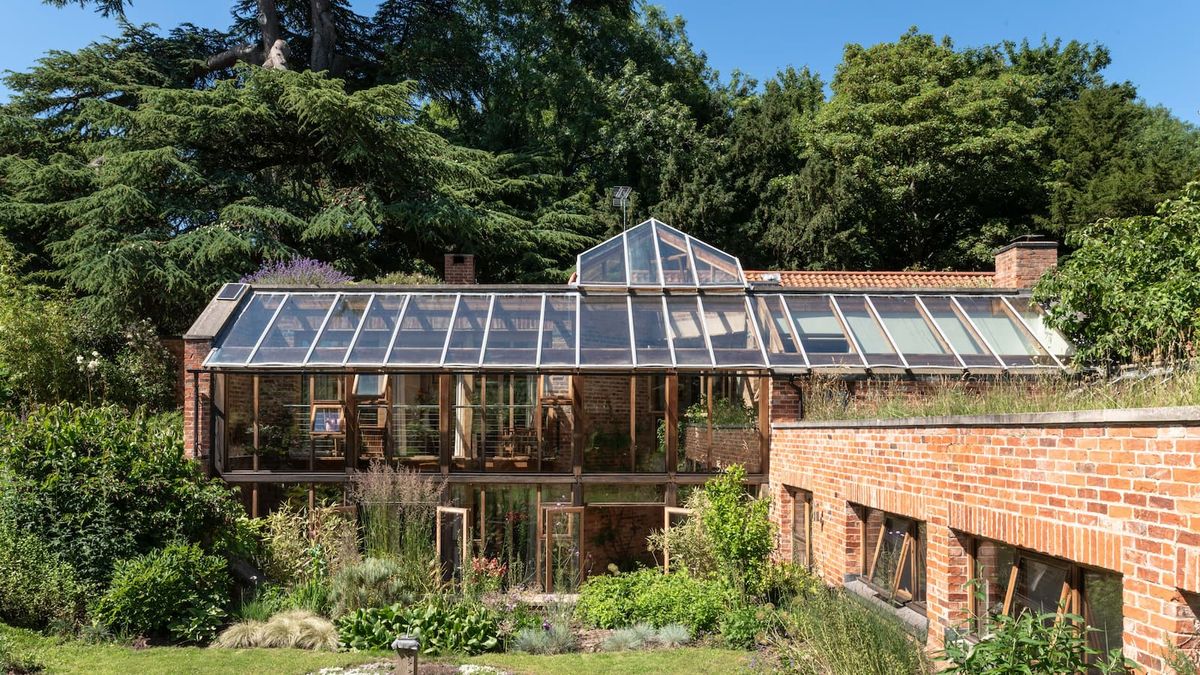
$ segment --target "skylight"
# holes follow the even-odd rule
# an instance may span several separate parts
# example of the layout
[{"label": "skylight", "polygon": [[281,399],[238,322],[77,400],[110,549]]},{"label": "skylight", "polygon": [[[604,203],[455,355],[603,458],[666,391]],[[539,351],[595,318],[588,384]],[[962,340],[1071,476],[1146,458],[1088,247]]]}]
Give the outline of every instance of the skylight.
[{"label": "skylight", "polygon": [[585,288],[647,288],[651,289],[692,288],[745,288],[747,283],[738,259],[657,220],[650,219],[580,254],[577,263],[577,275],[574,285]]}]

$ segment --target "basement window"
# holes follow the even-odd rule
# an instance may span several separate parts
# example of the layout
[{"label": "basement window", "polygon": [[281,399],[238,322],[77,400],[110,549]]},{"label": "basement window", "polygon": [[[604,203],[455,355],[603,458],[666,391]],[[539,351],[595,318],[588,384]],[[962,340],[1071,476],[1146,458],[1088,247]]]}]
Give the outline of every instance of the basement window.
[{"label": "basement window", "polygon": [[905,606],[923,614],[925,610],[926,586],[926,527],[924,522],[868,508],[864,522],[865,555],[862,580],[875,591],[879,598],[895,606]]},{"label": "basement window", "polygon": [[1048,616],[1048,621],[1062,621],[1069,615],[1082,617],[1089,628],[1088,638],[1090,646],[1102,654],[1122,646],[1123,628],[1122,580],[1120,575],[1079,565],[1070,561],[1034,553],[987,539],[973,539],[970,548],[973,573],[969,598],[972,621],[972,634],[978,639],[988,637],[992,626],[991,617],[1002,615],[1015,617],[1027,612]]}]

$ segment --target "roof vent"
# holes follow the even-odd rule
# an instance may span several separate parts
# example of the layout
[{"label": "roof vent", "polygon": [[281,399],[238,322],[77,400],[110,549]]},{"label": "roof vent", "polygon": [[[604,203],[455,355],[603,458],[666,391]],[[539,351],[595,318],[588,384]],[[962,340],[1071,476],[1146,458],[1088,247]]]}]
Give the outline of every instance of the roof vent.
[{"label": "roof vent", "polygon": [[221,288],[214,299],[224,301],[236,301],[244,294],[248,287],[248,284],[242,283],[226,283]]}]

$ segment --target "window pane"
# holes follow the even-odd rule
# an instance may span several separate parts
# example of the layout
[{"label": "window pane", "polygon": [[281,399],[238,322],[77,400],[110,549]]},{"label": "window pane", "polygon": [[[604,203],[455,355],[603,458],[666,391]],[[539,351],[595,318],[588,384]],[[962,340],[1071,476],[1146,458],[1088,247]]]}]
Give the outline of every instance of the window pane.
[{"label": "window pane", "polygon": [[658,272],[658,262],[655,247],[654,234],[651,224],[645,223],[625,232],[626,244],[629,255],[630,277],[630,285],[661,285],[661,279]]},{"label": "window pane", "polygon": [[696,298],[692,297],[666,297],[677,366],[711,366],[712,362],[703,330],[703,326]]},{"label": "window pane", "polygon": [[1121,576],[1114,574],[1084,569],[1083,576],[1084,588],[1083,599],[1084,603],[1083,614],[1087,625],[1097,630],[1088,634],[1092,647],[1104,654],[1113,649],[1121,649],[1123,642],[1123,601]]},{"label": "window pane", "polygon": [[667,338],[662,298],[656,297],[636,297],[631,299],[635,345],[638,366],[652,365],[671,366],[671,355]]},{"label": "window pane", "polygon": [[1054,365],[1052,359],[1038,346],[1034,342],[1031,336],[1020,326],[1009,312],[999,297],[985,297],[959,296],[958,301],[982,334],[983,338],[996,350],[1005,363],[1010,366]]},{"label": "window pane", "polygon": [[790,320],[783,312],[782,296],[759,296],[753,300],[760,325],[764,333],[763,337],[771,364],[775,366],[805,365],[805,360],[795,340]]},{"label": "window pane", "polygon": [[899,359],[879,324],[871,314],[864,296],[837,296],[835,299],[849,327],[862,350],[869,366],[884,366],[903,367],[903,363]]},{"label": "window pane", "polygon": [[1053,354],[1064,357],[1072,353],[1073,349],[1066,339],[1060,334],[1044,324],[1044,315],[1031,300],[1019,298],[1010,298],[1009,302],[1040,340]]},{"label": "window pane", "polygon": [[630,346],[630,331],[628,309],[625,298],[594,297],[582,297],[579,318],[580,328],[580,365],[632,365]]},{"label": "window pane", "polygon": [[247,303],[229,330],[220,340],[216,351],[211,359],[211,363],[230,364],[244,364],[276,311],[285,298],[284,294],[255,294]]},{"label": "window pane", "polygon": [[292,294],[279,313],[275,321],[269,329],[258,351],[252,359],[252,363],[302,364],[332,303],[335,296],[331,294],[305,294]]},{"label": "window pane", "polygon": [[709,296],[701,299],[705,310],[705,326],[708,332],[717,365],[763,364],[763,358],[751,319],[747,313],[744,298],[740,296],[730,297]]},{"label": "window pane", "polygon": [[1068,571],[1065,566],[1061,566],[1036,558],[1021,556],[1015,588],[1013,594],[1011,616],[1019,616],[1022,611],[1029,611],[1036,614],[1057,612],[1061,601],[1064,597],[1064,585],[1067,579]]},{"label": "window pane", "polygon": [[924,366],[959,367],[960,363],[949,350],[921,312],[914,297],[881,296],[873,296],[871,300],[882,322],[911,366],[917,367]]},{"label": "window pane", "polygon": [[625,252],[622,237],[616,237],[581,255],[580,259],[579,284],[627,284],[625,260]]},{"label": "window pane", "polygon": [[337,302],[309,358],[309,363],[332,364],[340,364],[345,356],[371,297],[370,295],[355,294],[342,296]]},{"label": "window pane", "polygon": [[457,296],[453,295],[413,295],[401,321],[394,346],[388,360],[392,364],[437,365],[440,361],[447,332]]},{"label": "window pane", "polygon": [[536,363],[539,326],[542,298],[538,296],[497,296],[492,312],[492,319],[485,350],[484,365],[521,365],[532,366]]},{"label": "window pane", "polygon": [[828,296],[791,296],[786,298],[786,303],[799,332],[801,344],[808,355],[810,362],[813,366],[846,365],[862,365],[862,361],[855,352],[853,344],[846,334],[843,326],[833,309]]},{"label": "window pane", "polygon": [[989,633],[991,628],[990,618],[1003,612],[1005,599],[1011,575],[1011,570],[1016,561],[1016,549],[988,540],[979,540],[976,546],[974,579],[977,585],[972,591],[980,596],[977,603],[975,621],[975,632],[981,636]]},{"label": "window pane", "polygon": [[987,349],[958,311],[949,297],[925,297],[921,299],[934,320],[963,360],[967,367],[999,367],[1000,363]]},{"label": "window pane", "polygon": [[545,314],[542,326],[541,365],[546,366],[574,366],[576,362],[576,308],[577,296],[546,296]]},{"label": "window pane", "polygon": [[448,365],[478,365],[491,300],[490,296],[464,296],[461,299],[454,319],[444,363]]},{"label": "window pane", "polygon": [[381,364],[386,360],[388,348],[398,319],[407,296],[398,294],[378,294],[367,312],[357,339],[350,353],[349,363],[362,364]]},{"label": "window pane", "polygon": [[655,227],[657,231],[659,252],[665,285],[695,286],[696,282],[689,262],[688,249],[686,235],[661,223],[656,223]]},{"label": "window pane", "polygon": [[735,258],[693,238],[691,243],[696,273],[700,286],[719,286],[742,285],[744,281]]}]

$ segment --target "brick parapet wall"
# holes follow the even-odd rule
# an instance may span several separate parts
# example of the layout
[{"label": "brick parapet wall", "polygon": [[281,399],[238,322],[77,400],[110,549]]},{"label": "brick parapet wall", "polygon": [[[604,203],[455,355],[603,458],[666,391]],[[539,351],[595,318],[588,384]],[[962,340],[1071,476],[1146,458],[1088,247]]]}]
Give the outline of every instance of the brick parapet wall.
[{"label": "brick parapet wall", "polygon": [[[787,485],[812,491],[814,495],[813,549],[818,572],[835,585],[861,569],[860,516],[852,505],[859,504],[927,522],[929,645],[941,647],[946,630],[961,626],[967,607],[967,535],[984,537],[1123,575],[1126,654],[1151,673],[1161,670],[1163,645],[1183,642],[1196,623],[1186,593],[1200,592],[1200,417],[1193,417],[1194,409],[1182,409],[1176,421],[1155,410],[1156,424],[1102,422],[1104,415],[1074,415],[1072,424],[1036,424],[1037,416],[1020,416],[1026,423],[1014,426],[1014,418],[996,418],[1006,425],[980,426],[985,420],[973,417],[966,426],[886,426],[887,422],[777,424],[772,433],[771,493],[776,504],[784,504]],[[774,516],[783,533],[791,527],[791,511],[776,507]],[[780,556],[790,556],[790,537],[781,537]],[[1109,418],[1136,418],[1132,410]]]}]

